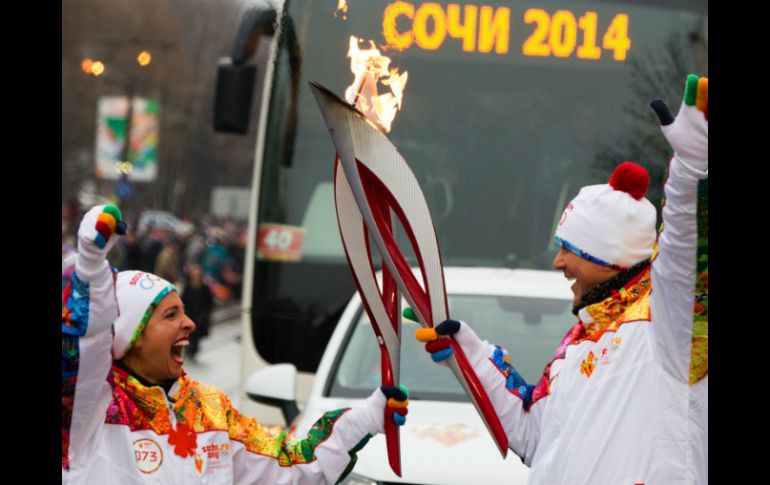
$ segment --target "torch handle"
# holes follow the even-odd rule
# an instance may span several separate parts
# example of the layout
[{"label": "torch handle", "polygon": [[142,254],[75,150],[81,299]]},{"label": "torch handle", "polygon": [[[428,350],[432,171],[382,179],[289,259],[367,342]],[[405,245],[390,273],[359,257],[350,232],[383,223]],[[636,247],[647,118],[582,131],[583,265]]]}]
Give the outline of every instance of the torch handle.
[{"label": "torch handle", "polygon": [[[394,422],[392,414],[388,415],[387,406],[383,409],[384,417],[384,429],[385,433],[387,454],[390,467],[397,476],[401,477],[400,442],[399,426]],[[385,345],[380,345],[381,357],[381,381],[384,386],[393,386],[397,385],[390,358],[390,355]]]},{"label": "torch handle", "polygon": [[507,457],[508,445],[508,439],[497,414],[487,394],[473,369],[470,364],[461,346],[454,336],[451,336],[451,344],[453,351],[449,364],[454,375],[464,388],[467,394],[472,397],[472,401],[487,428],[492,435],[495,443],[503,458]]},{"label": "torch handle", "polygon": [[395,474],[400,477],[402,477],[400,457],[400,443],[399,426],[394,422],[393,417],[386,412],[384,424],[385,431],[386,445],[389,465]]},{"label": "torch handle", "polygon": [[[391,325],[396,333],[400,344],[401,334],[400,295],[396,282],[390,272],[383,263],[382,268],[382,299],[389,321],[385,322],[377,322],[378,325]],[[397,476],[402,477],[401,466],[400,439],[399,426],[393,421],[393,415],[384,410],[385,416],[384,424],[388,459],[390,467]],[[384,344],[381,348],[382,360],[382,381],[385,386],[399,386],[400,374],[394,371],[399,368],[398,362],[395,370],[392,364],[390,354]],[[392,220],[387,225],[392,231]]]}]

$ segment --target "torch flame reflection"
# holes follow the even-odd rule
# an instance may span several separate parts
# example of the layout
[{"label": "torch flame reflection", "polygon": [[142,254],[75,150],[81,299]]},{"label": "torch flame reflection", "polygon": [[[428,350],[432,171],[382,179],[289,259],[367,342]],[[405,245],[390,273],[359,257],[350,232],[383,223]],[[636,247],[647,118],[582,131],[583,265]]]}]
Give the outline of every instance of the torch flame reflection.
[{"label": "torch flame reflection", "polygon": [[[407,71],[400,74],[397,68],[389,68],[390,58],[383,56],[371,40],[369,49],[360,49],[358,44],[361,40],[351,35],[348,54],[351,59],[351,70],[354,75],[354,82],[345,90],[345,98],[349,103],[353,104],[373,122],[383,128],[385,132],[389,132],[397,111],[401,108],[404,89],[408,78]],[[378,81],[389,88],[391,92],[379,95],[377,85]]]},{"label": "torch flame reflection", "polygon": [[345,20],[348,7],[346,0],[338,0],[338,3],[337,8],[334,13],[335,17],[336,17],[338,13],[342,13],[342,19]]}]

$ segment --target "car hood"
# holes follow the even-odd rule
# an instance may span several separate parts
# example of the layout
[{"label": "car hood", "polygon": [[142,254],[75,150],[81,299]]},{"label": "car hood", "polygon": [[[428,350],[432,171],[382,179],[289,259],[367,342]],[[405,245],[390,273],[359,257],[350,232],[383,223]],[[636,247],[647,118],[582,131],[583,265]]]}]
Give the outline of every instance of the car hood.
[{"label": "car hood", "polygon": [[[530,471],[510,449],[505,460],[501,456],[483,422],[471,403],[459,403],[410,400],[407,422],[400,431],[402,477],[397,477],[389,467],[384,434],[378,434],[360,451],[353,473],[378,481],[440,485],[479,483],[496,483],[503,478],[507,485],[526,485]],[[303,438],[310,425],[326,411],[347,407],[360,400],[346,399],[320,398],[310,400],[298,425],[298,438]]]}]

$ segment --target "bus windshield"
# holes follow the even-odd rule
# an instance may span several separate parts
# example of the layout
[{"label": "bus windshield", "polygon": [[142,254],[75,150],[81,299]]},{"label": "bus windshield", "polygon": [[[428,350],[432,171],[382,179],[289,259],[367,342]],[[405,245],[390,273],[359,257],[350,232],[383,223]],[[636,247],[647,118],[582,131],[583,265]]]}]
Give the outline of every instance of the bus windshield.
[{"label": "bus windshield", "polygon": [[676,111],[687,72],[708,75],[708,3],[701,1],[488,1],[482,2],[348,1],[346,11],[335,11],[336,1],[288,0],[278,20],[280,24],[266,110],[265,141],[261,156],[252,318],[254,344],[268,362],[294,362],[300,370],[314,371],[326,341],[355,288],[340,239],[333,196],[334,147],[308,82],[317,82],[342,97],[354,79],[348,54],[351,35],[361,39],[362,50],[372,43],[391,60],[390,67],[409,74],[402,102],[388,135],[415,174],[430,206],[444,265],[549,269],[557,249],[552,237],[565,205],[587,184],[605,183],[613,169],[624,160],[634,161],[646,167],[652,176],[647,196],[657,207],[670,150],[648,105],[651,99],[662,98]]},{"label": "bus windshield", "polygon": [[[273,173],[262,179],[260,222],[281,223],[305,229],[301,259],[345,261],[335,219],[332,189],[334,148],[307,82],[316,81],[341,95],[353,79],[347,54],[350,35],[374,42],[401,72],[409,72],[403,102],[389,136],[419,179],[431,210],[445,265],[506,266],[539,269],[549,268],[554,254],[553,231],[564,206],[584,184],[605,182],[615,165],[630,159],[654,171],[651,186],[657,191],[668,152],[647,104],[660,95],[675,104],[687,71],[705,72],[699,49],[706,50],[706,3],[698,2],[695,10],[680,2],[492,2],[460,4],[456,2],[350,2],[347,13],[334,15],[330,2],[292,0],[288,3],[271,104],[264,167]],[[401,52],[387,43],[394,39],[412,43]],[[659,191],[648,194],[654,203],[659,203]]]}]

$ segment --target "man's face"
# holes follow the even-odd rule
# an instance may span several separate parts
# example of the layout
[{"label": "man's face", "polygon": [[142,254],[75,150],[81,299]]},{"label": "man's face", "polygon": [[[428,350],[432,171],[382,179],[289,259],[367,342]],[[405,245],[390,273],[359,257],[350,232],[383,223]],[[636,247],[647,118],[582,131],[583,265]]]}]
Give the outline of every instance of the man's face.
[{"label": "man's face", "polygon": [[553,268],[562,271],[565,277],[569,280],[575,280],[571,288],[574,295],[573,306],[578,306],[587,292],[597,285],[604,282],[619,273],[619,271],[591,262],[580,257],[562,247],[553,262]]},{"label": "man's face", "polygon": [[147,323],[146,327],[124,359],[125,363],[143,377],[156,384],[160,383],[169,379],[176,379],[181,375],[184,358],[184,349],[189,342],[189,336],[196,328],[195,324],[185,313],[183,304],[176,291],[169,293],[158,305]]}]

